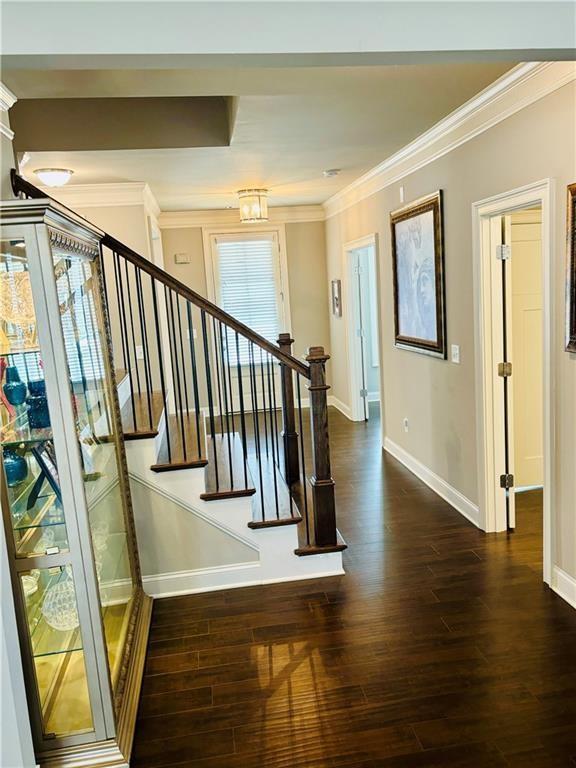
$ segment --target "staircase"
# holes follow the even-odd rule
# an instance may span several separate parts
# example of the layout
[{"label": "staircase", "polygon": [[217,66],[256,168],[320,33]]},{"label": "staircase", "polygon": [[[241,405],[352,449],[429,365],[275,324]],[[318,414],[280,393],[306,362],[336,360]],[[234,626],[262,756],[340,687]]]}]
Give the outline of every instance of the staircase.
[{"label": "staircase", "polygon": [[[341,572],[341,552],[346,546],[337,532],[333,480],[331,476],[325,366],[328,357],[322,347],[310,347],[304,361],[292,356],[293,338],[282,332],[275,345],[110,235],[104,235],[100,262],[107,324],[112,346],[121,422],[125,443],[139,538],[154,539],[168,523],[162,504],[183,518],[171,536],[186,536],[192,515],[212,532],[230,536],[245,547],[242,583],[250,583],[247,562],[258,563],[262,574],[255,581],[296,578]],[[44,193],[13,173],[14,193],[27,197],[45,197]],[[146,523],[141,522],[138,508],[148,505],[152,511]],[[194,528],[194,536],[208,534],[202,528]],[[182,592],[172,584],[167,593]],[[146,574],[146,555],[141,554]]]}]

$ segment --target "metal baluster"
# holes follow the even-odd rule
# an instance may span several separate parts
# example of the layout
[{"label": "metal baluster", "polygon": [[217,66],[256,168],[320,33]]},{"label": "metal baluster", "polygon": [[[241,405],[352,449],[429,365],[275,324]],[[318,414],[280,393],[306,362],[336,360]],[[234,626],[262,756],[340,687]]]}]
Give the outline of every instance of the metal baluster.
[{"label": "metal baluster", "polygon": [[250,375],[251,380],[253,407],[253,412],[255,439],[257,450],[257,458],[260,490],[261,512],[262,522],[265,522],[265,507],[263,487],[263,481],[262,466],[261,462],[262,458],[260,438],[260,431],[258,407],[257,384],[256,370],[254,356],[254,346],[252,342],[249,342]]},{"label": "metal baluster", "polygon": [[214,404],[213,402],[212,381],[210,363],[210,357],[208,341],[207,327],[205,310],[201,310],[201,320],[203,337],[203,341],[207,387],[207,391],[209,407],[209,416],[210,430],[212,441],[214,466],[216,486],[216,490],[219,491],[219,477],[217,455],[215,433]]},{"label": "metal baluster", "polygon": [[247,443],[245,417],[244,404],[243,388],[242,369],[240,355],[239,335],[235,330],[236,353],[238,380],[240,413],[241,433],[244,462],[244,478],[245,488],[248,489],[248,476],[247,453]]},{"label": "metal baluster", "polygon": [[301,398],[300,379],[300,373],[296,374],[298,408],[300,447],[302,466],[302,487],[306,534],[306,542],[309,547],[310,545],[310,526],[308,508],[307,481],[304,446],[303,429],[302,406]]},{"label": "metal baluster", "polygon": [[220,424],[222,439],[223,439],[224,432],[222,399],[221,387],[219,354],[218,349],[218,335],[216,329],[216,320],[213,316],[212,319],[213,339],[215,352],[216,370],[217,389],[220,420]]},{"label": "metal baluster", "polygon": [[235,426],[234,412],[233,395],[230,360],[229,347],[228,326],[225,326],[225,341],[226,359],[228,375],[229,402],[230,406],[230,415],[232,428],[232,432],[234,435],[236,431]]},{"label": "metal baluster", "polygon": [[266,356],[267,377],[268,391],[268,398],[270,413],[270,427],[271,433],[270,438],[272,454],[272,468],[274,491],[276,516],[280,520],[279,503],[276,469],[277,460],[275,450],[274,431],[272,415],[272,394],[270,376],[270,356],[268,353]]},{"label": "metal baluster", "polygon": [[233,467],[232,456],[232,441],[230,429],[229,408],[227,387],[223,346],[222,323],[218,320],[220,356],[222,379],[222,385],[225,414],[227,438],[230,481],[231,491],[234,487]]},{"label": "metal baluster", "polygon": [[176,300],[180,345],[180,349],[182,364],[183,385],[185,398],[187,419],[188,419],[189,415],[188,387],[186,375],[186,367],[184,361],[184,355],[183,338],[181,317],[180,308],[180,298],[178,294],[176,294]]},{"label": "metal baluster", "polygon": [[273,404],[274,424],[274,428],[276,448],[276,456],[278,469],[280,469],[279,433],[277,417],[276,381],[274,369],[274,365],[279,365],[273,357],[271,361],[272,371],[272,386]]},{"label": "metal baluster", "polygon": [[144,302],[141,275],[141,270],[135,268],[138,309],[144,358],[144,369],[146,381],[147,395],[147,405],[150,430],[154,430],[156,426],[153,422],[152,403],[152,378],[149,353],[148,338],[146,324],[144,320],[144,313],[143,306]]},{"label": "metal baluster", "polygon": [[127,326],[125,314],[124,297],[124,293],[122,279],[122,275],[120,267],[118,254],[114,252],[115,275],[117,279],[117,293],[119,305],[120,326],[125,367],[128,374],[130,386],[130,397],[134,432],[137,432],[137,424],[131,363],[127,337]]},{"label": "metal baluster", "polygon": [[266,400],[265,387],[264,376],[263,359],[262,350],[263,349],[259,348],[260,354],[260,367],[262,390],[263,409],[264,425],[265,445],[266,449],[266,453],[267,459],[269,456],[268,433],[267,419],[266,412]]},{"label": "metal baluster", "polygon": [[168,463],[171,463],[171,453],[170,438],[169,419],[167,397],[164,369],[160,328],[155,279],[150,275],[156,336],[156,341],[159,363],[159,367],[160,383],[162,395],[162,401],[165,414],[165,424],[167,445]]},{"label": "metal baluster", "polygon": [[188,300],[186,303],[189,340],[191,363],[193,390],[194,397],[195,415],[197,443],[198,459],[202,458],[200,423],[200,402],[198,384],[198,378],[196,362],[195,349],[194,327],[193,325],[191,305]]},{"label": "metal baluster", "polygon": [[[177,392],[178,403],[176,407],[179,412],[179,417],[183,454],[183,460],[186,461],[186,441],[183,414],[183,406],[180,371],[178,359],[178,353],[176,341],[176,328],[175,324],[173,300],[172,296],[173,292],[172,289],[168,289],[170,313],[169,327],[171,328],[171,332],[170,345],[173,376],[176,380],[176,385],[173,384],[175,399]],[[167,289],[165,285],[165,293]]]},{"label": "metal baluster", "polygon": [[141,398],[141,390],[139,366],[136,350],[136,341],[134,327],[134,323],[129,275],[128,270],[128,260],[124,258],[125,273],[128,302],[132,340],[134,354],[135,368],[138,392],[138,393]]}]

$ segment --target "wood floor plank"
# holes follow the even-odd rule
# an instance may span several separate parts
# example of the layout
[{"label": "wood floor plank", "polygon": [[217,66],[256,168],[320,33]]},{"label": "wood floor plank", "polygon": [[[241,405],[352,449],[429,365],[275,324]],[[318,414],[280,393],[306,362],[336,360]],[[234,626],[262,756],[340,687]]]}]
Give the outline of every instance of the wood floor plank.
[{"label": "wood floor plank", "polygon": [[518,495],[516,533],[484,535],[391,457],[381,452],[379,423],[373,403],[369,423],[352,423],[330,408],[331,441],[339,526],[350,547],[344,554],[346,576],[227,590],[156,601],[135,739],[135,767],[165,768],[576,768],[576,612],[542,584],[542,499],[539,491]]}]

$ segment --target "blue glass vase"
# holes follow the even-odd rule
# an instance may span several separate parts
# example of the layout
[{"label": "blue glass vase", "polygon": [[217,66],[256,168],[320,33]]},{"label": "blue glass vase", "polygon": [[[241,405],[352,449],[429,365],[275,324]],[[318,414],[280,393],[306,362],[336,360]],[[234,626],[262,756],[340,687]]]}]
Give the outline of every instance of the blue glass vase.
[{"label": "blue glass vase", "polygon": [[18,406],[23,404],[26,398],[27,388],[25,383],[21,381],[17,366],[8,366],[6,369],[6,381],[3,387],[3,390],[7,400],[11,405]]},{"label": "blue glass vase", "polygon": [[28,472],[27,460],[13,451],[8,449],[4,449],[3,456],[3,461],[7,484],[10,487],[16,486],[27,478]]},{"label": "blue glass vase", "polygon": [[30,428],[35,429],[42,429],[50,427],[50,418],[48,408],[46,394],[30,395],[26,401],[28,408],[28,419]]}]

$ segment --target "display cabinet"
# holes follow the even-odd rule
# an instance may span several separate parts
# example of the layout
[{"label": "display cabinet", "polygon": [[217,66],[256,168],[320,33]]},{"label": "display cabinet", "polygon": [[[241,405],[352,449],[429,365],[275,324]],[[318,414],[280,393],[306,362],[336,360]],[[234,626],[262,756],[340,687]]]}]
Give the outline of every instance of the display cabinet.
[{"label": "display cabinet", "polygon": [[151,602],[142,589],[111,350],[108,318],[103,285],[100,231],[60,205],[48,200],[13,200],[1,205],[0,302],[0,418],[2,506],[32,728],[39,765],[54,766],[125,765],[129,759],[145,653]]}]

